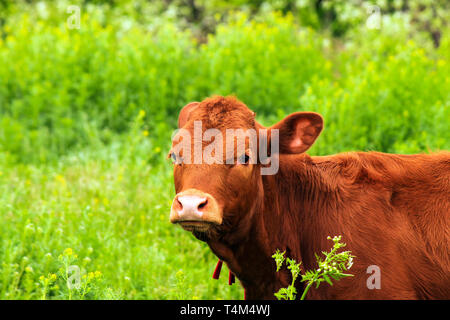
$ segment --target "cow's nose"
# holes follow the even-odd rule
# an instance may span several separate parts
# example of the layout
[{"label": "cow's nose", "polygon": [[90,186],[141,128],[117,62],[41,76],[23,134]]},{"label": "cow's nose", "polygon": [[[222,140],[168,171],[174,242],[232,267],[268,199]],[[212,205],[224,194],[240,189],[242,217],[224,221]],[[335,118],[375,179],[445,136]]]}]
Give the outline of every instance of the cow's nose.
[{"label": "cow's nose", "polygon": [[221,213],[215,199],[210,195],[194,189],[190,189],[176,195],[172,205],[170,219],[172,223],[193,222],[210,222],[212,223],[221,224],[222,220]]},{"label": "cow's nose", "polygon": [[201,197],[193,195],[185,195],[175,197],[176,203],[174,203],[175,208],[181,220],[193,220],[191,221],[201,220],[203,215],[202,208],[204,208],[208,201],[207,197]]}]

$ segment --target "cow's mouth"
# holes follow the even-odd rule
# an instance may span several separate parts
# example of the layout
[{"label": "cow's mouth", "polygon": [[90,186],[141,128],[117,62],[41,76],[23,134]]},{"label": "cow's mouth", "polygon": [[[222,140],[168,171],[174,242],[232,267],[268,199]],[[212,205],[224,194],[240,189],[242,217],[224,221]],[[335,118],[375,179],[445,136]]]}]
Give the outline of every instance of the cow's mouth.
[{"label": "cow's mouth", "polygon": [[214,238],[218,230],[217,229],[218,224],[212,222],[200,221],[184,221],[182,222],[178,222],[183,229],[192,233],[198,240],[206,242],[212,238]]},{"label": "cow's mouth", "polygon": [[203,233],[208,231],[214,224],[210,222],[202,221],[182,221],[178,222],[184,230],[194,232],[201,232]]}]

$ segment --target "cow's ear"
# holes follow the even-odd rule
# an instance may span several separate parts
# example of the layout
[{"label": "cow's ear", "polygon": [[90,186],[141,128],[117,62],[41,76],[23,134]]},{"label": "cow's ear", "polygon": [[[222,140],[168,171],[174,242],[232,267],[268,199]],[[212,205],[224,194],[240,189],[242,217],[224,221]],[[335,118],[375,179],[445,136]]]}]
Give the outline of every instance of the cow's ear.
[{"label": "cow's ear", "polygon": [[[279,152],[282,153],[293,154],[302,153],[309,149],[318,137],[323,127],[323,120],[320,114],[312,112],[297,112],[288,116],[278,123],[271,127],[271,129],[279,129]],[[275,141],[271,141],[271,143],[276,143]]]},{"label": "cow's ear", "polygon": [[199,102],[192,102],[184,106],[180,112],[178,120],[178,127],[181,128],[185,125],[189,118],[189,116],[192,110],[196,108],[199,104]]}]

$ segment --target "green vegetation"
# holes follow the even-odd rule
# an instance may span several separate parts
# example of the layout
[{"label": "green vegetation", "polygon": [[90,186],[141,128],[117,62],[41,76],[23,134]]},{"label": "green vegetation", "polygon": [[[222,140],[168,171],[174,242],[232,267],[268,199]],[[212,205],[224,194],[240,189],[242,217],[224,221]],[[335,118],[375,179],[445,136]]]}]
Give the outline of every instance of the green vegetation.
[{"label": "green vegetation", "polygon": [[281,269],[285,260],[287,267],[291,274],[292,280],[291,284],[286,288],[282,288],[273,295],[279,300],[295,300],[297,293],[295,285],[295,282],[299,275],[301,275],[301,282],[306,282],[306,286],[299,300],[304,300],[308,291],[313,284],[315,284],[317,289],[322,282],[327,282],[331,287],[333,284],[331,278],[337,281],[353,275],[345,273],[353,264],[353,258],[356,256],[350,255],[351,251],[336,252],[341,248],[346,246],[346,244],[340,242],[342,236],[327,237],[334,242],[333,248],[328,252],[321,251],[325,258],[323,259],[316,254],[317,266],[319,267],[315,270],[307,270],[302,276],[300,266],[302,262],[298,263],[293,259],[284,257],[286,252],[281,252],[277,249],[274,255],[272,256],[276,262],[277,272]]},{"label": "green vegetation", "polygon": [[[309,154],[320,155],[352,150],[411,153],[450,149],[450,28],[439,18],[450,10],[443,3],[432,20],[429,31],[415,14],[426,15],[421,8],[397,11],[381,5],[383,22],[379,29],[367,29],[363,12],[359,7],[359,18],[348,21],[341,13],[342,1],[331,1],[330,9],[315,11],[312,6],[299,7],[300,1],[290,7],[288,1],[210,1],[194,1],[198,10],[180,1],[123,1],[0,1],[0,234],[0,299],[138,299],[217,298],[242,299],[243,291],[238,284],[228,286],[225,279],[212,281],[211,276],[216,259],[207,246],[168,222],[169,210],[174,194],[170,163],[165,159],[179,110],[189,102],[215,94],[234,94],[256,112],[258,121],[268,126],[293,111],[306,110],[320,112],[324,117],[326,127]],[[81,289],[69,289],[66,282],[71,275],[64,262],[71,250],[74,264],[81,268]],[[81,5],[80,29],[68,29],[68,6],[72,4]],[[440,33],[438,46],[429,34],[433,29]]]}]

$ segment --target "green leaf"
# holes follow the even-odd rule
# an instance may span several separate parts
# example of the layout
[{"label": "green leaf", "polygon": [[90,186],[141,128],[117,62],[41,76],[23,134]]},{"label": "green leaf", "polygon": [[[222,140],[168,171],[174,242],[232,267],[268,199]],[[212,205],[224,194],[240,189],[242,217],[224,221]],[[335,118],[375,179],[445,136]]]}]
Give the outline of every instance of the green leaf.
[{"label": "green leaf", "polygon": [[324,274],[323,277],[330,285],[331,287],[333,285],[332,281],[330,279],[327,275]]}]

